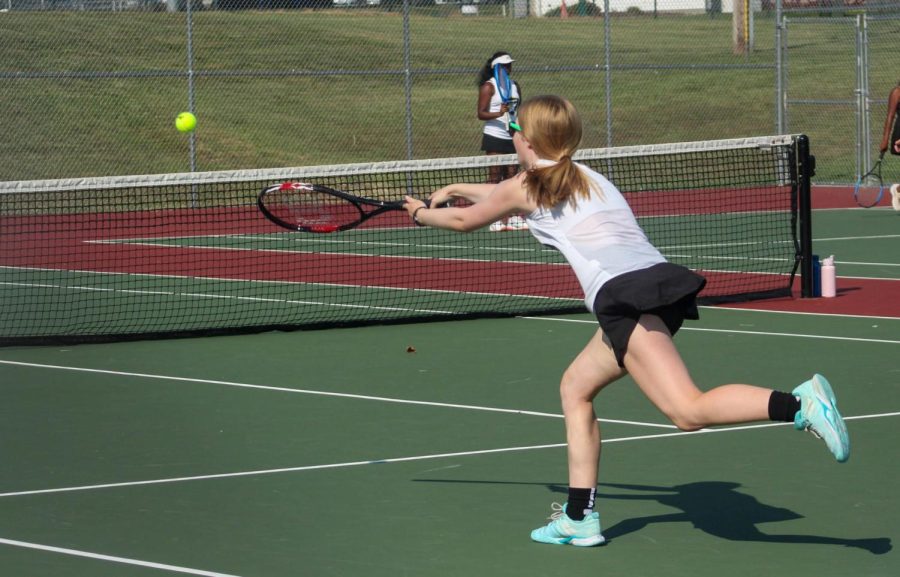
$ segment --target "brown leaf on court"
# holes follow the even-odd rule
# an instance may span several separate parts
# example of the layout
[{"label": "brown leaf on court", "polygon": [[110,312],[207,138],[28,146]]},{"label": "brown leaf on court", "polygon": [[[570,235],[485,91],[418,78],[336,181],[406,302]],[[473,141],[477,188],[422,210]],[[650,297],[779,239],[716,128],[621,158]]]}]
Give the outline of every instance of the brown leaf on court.
[{"label": "brown leaf on court", "polygon": [[409,353],[415,353],[416,351],[415,347],[414,347],[410,345],[410,346],[407,347],[406,352]]}]

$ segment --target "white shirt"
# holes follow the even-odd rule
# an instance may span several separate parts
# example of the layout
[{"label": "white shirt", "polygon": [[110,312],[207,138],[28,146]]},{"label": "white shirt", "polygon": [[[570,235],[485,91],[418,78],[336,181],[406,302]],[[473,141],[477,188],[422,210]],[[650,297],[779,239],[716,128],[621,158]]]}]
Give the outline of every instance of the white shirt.
[{"label": "white shirt", "polygon": [[578,198],[575,208],[571,202],[563,202],[549,209],[539,208],[525,217],[530,231],[539,242],[556,248],[562,253],[572,267],[582,287],[588,309],[592,310],[597,294],[607,281],[624,273],[642,269],[667,261],[660,252],[650,243],[620,191],[602,175],[581,164],[576,164],[603,192],[603,199],[594,191],[588,199]]}]

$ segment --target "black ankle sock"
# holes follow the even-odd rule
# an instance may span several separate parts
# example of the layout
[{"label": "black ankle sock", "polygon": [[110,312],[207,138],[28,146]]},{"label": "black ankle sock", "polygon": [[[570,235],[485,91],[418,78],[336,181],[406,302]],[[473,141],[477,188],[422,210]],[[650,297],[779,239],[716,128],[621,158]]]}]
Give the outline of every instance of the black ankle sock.
[{"label": "black ankle sock", "polygon": [[800,410],[800,401],[793,394],[777,391],[773,391],[769,399],[768,410],[770,420],[778,422],[793,422],[795,418],[795,414]]},{"label": "black ankle sock", "polygon": [[596,488],[574,488],[570,487],[568,490],[568,499],[566,509],[566,515],[571,519],[575,521],[583,520],[588,513],[589,515],[593,508]]}]

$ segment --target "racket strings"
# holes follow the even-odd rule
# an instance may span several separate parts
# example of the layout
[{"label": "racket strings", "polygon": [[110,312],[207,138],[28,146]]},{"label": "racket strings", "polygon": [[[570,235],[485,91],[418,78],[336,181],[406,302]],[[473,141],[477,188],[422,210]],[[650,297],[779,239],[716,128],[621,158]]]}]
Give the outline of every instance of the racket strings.
[{"label": "racket strings", "polygon": [[508,101],[511,95],[512,83],[510,78],[505,68],[500,65],[499,64],[495,70],[495,80],[497,87],[497,89],[501,99],[504,103]]},{"label": "racket strings", "polygon": [[265,202],[266,206],[273,215],[280,219],[298,227],[324,231],[333,230],[360,219],[360,212],[352,202],[319,191],[306,189],[297,190],[281,189],[267,193]]},{"label": "racket strings", "polygon": [[879,203],[883,195],[884,188],[881,173],[881,161],[879,160],[872,169],[859,180],[855,189],[854,194],[859,205],[866,208],[871,207]]}]

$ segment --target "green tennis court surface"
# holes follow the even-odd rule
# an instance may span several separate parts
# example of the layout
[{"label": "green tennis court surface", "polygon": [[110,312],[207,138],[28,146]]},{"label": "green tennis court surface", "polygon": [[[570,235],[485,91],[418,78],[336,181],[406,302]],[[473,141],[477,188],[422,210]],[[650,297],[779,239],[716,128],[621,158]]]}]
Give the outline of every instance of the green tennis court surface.
[{"label": "green tennis court surface", "polygon": [[805,575],[895,575],[899,569],[896,481],[900,470],[893,445],[900,409],[896,367],[900,319],[815,317],[704,308],[702,317],[676,339],[701,386],[740,380],[788,389],[818,370],[832,379],[851,430],[854,454],[846,465],[835,464],[821,442],[782,425],[762,424],[686,435],[670,427],[626,378],[601,394],[596,403],[605,438],[598,506],[610,545],[588,550],[532,544],[527,535],[549,515],[552,501],[564,502],[566,482],[564,435],[556,389],[562,369],[595,329],[587,314],[543,319],[503,319],[54,348],[8,348],[0,351],[0,376],[4,393],[0,431],[7,465],[0,476],[0,563],[8,575],[120,576],[178,574],[260,576],[315,575],[533,575],[553,574],[680,575],[750,575],[790,573]]}]

